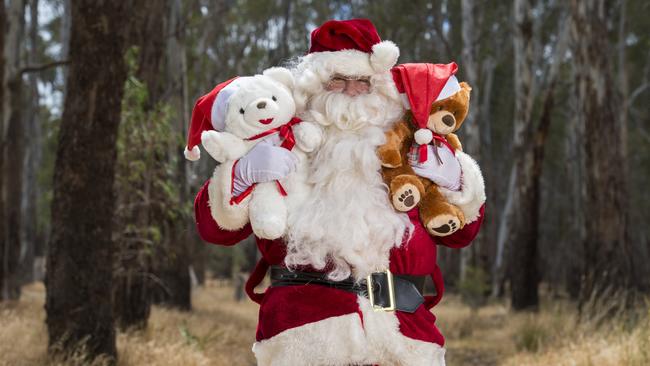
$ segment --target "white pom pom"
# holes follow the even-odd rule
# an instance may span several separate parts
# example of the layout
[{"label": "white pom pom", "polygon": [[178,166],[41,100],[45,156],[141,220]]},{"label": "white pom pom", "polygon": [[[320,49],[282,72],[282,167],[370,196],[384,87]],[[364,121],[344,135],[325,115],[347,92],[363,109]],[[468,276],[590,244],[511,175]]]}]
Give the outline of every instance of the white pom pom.
[{"label": "white pom pom", "polygon": [[398,47],[393,42],[389,41],[383,41],[376,44],[372,47],[372,53],[370,58],[371,64],[373,68],[376,72],[384,72],[388,71],[396,64],[399,57],[400,52]]},{"label": "white pom pom", "polygon": [[428,129],[419,129],[415,132],[414,136],[416,143],[420,145],[425,145],[430,143],[433,139],[433,132]]},{"label": "white pom pom", "polygon": [[187,145],[184,150],[184,155],[186,159],[192,161],[196,161],[200,159],[200,150],[198,146],[194,146],[191,150],[188,150]]}]

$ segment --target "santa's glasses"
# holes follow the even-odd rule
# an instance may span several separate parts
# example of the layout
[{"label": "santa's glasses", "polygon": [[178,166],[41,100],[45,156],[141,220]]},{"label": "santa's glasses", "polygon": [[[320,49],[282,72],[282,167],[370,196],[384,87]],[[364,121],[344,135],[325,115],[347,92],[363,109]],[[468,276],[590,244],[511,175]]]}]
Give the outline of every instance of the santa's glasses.
[{"label": "santa's glasses", "polygon": [[371,84],[369,77],[356,77],[340,75],[334,75],[325,85],[325,89],[328,91],[338,92],[342,92],[350,96],[355,96],[369,93]]}]

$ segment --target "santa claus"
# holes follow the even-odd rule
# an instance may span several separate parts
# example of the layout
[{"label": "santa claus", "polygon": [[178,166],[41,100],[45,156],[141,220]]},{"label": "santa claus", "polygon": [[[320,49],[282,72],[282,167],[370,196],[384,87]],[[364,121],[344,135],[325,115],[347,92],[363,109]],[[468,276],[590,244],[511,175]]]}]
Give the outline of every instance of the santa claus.
[{"label": "santa claus", "polygon": [[[262,257],[246,286],[250,296],[260,304],[258,329],[253,349],[259,365],[444,365],[444,339],[435,324],[436,317],[429,310],[439,302],[444,289],[441,274],[436,262],[436,245],[460,248],[468,245],[476,235],[483,219],[485,195],[482,177],[477,164],[463,152],[445,155],[445,161],[419,168],[416,172],[437,182],[450,202],[462,208],[467,223],[463,228],[446,237],[431,237],[419,221],[417,208],[405,213],[398,212],[392,207],[380,170],[382,165],[375,151],[385,140],[384,134],[405,112],[390,72],[400,53],[391,41],[382,41],[372,23],[364,19],[326,22],[312,32],[309,53],[298,60],[292,69],[296,80],[295,97],[303,118],[318,122],[324,131],[321,148],[309,156],[308,181],[310,193],[302,206],[289,213],[289,228],[284,240],[256,240]],[[198,231],[204,240],[221,245],[234,245],[251,234],[250,226],[236,232],[223,230],[212,216],[210,206],[223,203],[210,197],[210,185],[218,185],[236,195],[256,183],[278,180],[294,172],[296,161],[291,152],[272,143],[261,143],[240,159],[230,181],[208,180],[196,197],[195,212]],[[263,294],[252,291],[271,267],[272,285]],[[430,275],[436,288],[435,296],[422,296],[425,277]]]}]

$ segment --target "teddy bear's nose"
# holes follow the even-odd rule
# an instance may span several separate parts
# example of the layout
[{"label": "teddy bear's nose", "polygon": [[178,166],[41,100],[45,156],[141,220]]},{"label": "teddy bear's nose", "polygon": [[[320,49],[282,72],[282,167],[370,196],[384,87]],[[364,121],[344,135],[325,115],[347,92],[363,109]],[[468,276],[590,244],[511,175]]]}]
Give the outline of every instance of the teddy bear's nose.
[{"label": "teddy bear's nose", "polygon": [[455,124],[455,120],[454,120],[453,116],[449,115],[445,115],[442,119],[443,123],[448,126],[450,127],[454,125]]},{"label": "teddy bear's nose", "polygon": [[257,108],[260,109],[264,109],[266,107],[266,103],[265,101],[261,101],[263,102],[260,102],[257,104]]}]

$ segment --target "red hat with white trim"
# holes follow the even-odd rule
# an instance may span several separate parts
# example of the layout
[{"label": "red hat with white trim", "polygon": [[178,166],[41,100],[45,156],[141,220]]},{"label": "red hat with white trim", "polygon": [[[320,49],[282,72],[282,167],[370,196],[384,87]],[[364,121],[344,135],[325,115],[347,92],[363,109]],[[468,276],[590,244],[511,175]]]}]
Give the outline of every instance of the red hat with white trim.
[{"label": "red hat with white trim", "polygon": [[188,160],[195,161],[200,158],[200,151],[198,146],[201,142],[201,135],[203,131],[210,130],[223,131],[225,127],[225,119],[228,107],[228,103],[231,97],[239,88],[243,78],[236,77],[219,84],[211,91],[198,99],[193,108],[190,125],[188,132],[187,144],[183,153]]},{"label": "red hat with white trim", "polygon": [[415,123],[419,129],[415,132],[415,140],[420,145],[425,145],[431,142],[434,134],[426,127],[433,103],[447,98],[458,92],[461,88],[455,75],[458,68],[455,62],[447,64],[414,63],[398,65],[391,70],[395,84],[406,109],[410,109]]},{"label": "red hat with white trim", "polygon": [[358,75],[366,75],[389,71],[396,63],[399,56],[399,49],[392,41],[382,41],[375,27],[369,19],[351,19],[349,20],[329,20],[311,32],[311,43],[308,56],[313,59],[322,58],[324,62],[333,66],[334,71],[351,76]]}]

